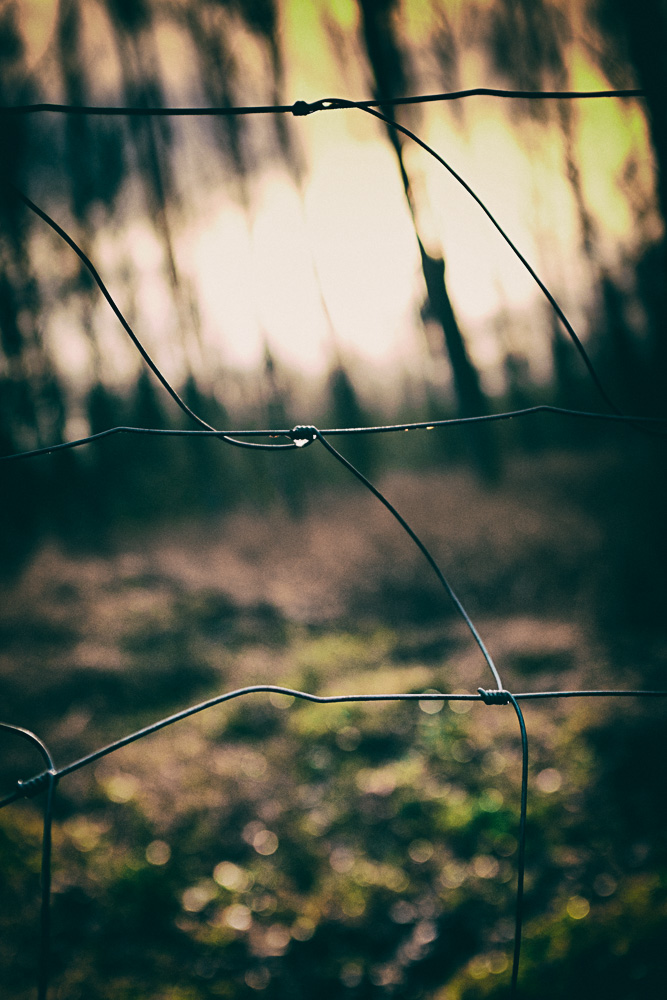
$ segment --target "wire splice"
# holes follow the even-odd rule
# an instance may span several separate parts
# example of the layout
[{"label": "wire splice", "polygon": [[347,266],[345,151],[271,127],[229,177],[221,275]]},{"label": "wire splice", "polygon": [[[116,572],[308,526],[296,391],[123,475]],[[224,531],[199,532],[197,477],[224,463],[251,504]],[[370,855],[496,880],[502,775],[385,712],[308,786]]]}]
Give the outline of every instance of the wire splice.
[{"label": "wire splice", "polygon": [[50,780],[57,778],[58,774],[55,768],[51,768],[31,778],[17,781],[17,787],[21,797],[26,798],[33,798],[47,788]]},{"label": "wire splice", "polygon": [[478,693],[486,705],[504,705],[509,704],[511,700],[509,692],[508,692],[503,689],[485,689],[481,687],[478,687]]},{"label": "wire splice", "polygon": [[319,437],[319,432],[315,426],[311,425],[297,425],[290,431],[289,436],[297,447],[303,447],[316,441]]},{"label": "wire splice", "polygon": [[306,116],[318,110],[317,103],[311,105],[307,102],[302,100],[296,100],[292,106],[291,111],[294,116]]}]

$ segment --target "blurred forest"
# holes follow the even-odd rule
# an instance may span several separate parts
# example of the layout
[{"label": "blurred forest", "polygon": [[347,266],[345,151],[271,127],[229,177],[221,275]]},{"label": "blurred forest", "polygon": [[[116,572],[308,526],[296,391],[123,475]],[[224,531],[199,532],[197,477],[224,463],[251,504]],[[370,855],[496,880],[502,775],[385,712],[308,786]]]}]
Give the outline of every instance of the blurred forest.
[{"label": "blurred forest", "polygon": [[[448,157],[449,140],[462,155],[491,121],[535,170],[528,192],[517,177],[505,201],[533,203],[530,258],[567,309],[610,397],[625,414],[664,417],[667,350],[667,4],[659,0],[192,0],[8,0],[0,6],[0,116],[4,132],[0,185],[0,457],[120,426],[195,429],[132,350],[84,265],[15,192],[29,196],[88,253],[128,319],[190,408],[217,428],[340,427],[477,415],[544,404],[607,412],[579,356],[547,304],[493,289],[490,319],[473,319],[455,260],[461,233],[453,203],[435,210],[434,182],[401,132],[371,120],[339,125],[334,111],[303,119],[285,115],[174,118],[2,113],[2,109],[42,102],[141,107],[284,104],[328,96],[379,100],[479,86],[534,90],[642,88],[646,95],[609,114],[563,100],[381,108]],[[507,996],[514,927],[520,747],[511,711],[466,703],[320,707],[261,695],[191,720],[64,779],[58,788],[54,834],[53,997],[89,1000],[336,997],[459,1000]],[[0,655],[4,721],[35,730],[63,764],[190,702],[249,682],[287,684],[315,692],[472,691],[490,681],[462,623],[399,529],[317,444],[298,451],[250,454],[215,440],[118,435],[95,444],[1,465]],[[381,488],[426,541],[482,632],[510,690],[665,686],[665,437],[635,428],[543,414],[494,425],[335,439],[336,446]],[[570,701],[526,708],[531,750],[525,933],[519,996],[630,999],[661,995],[667,969],[661,942],[667,927],[667,787],[657,762],[664,753],[664,709],[657,703]],[[352,348],[317,247],[301,261],[303,305],[277,296],[263,312],[259,270],[232,301],[226,269],[238,249],[232,224],[197,257],[197,227],[217,212],[258,228],[266,185],[281,183],[304,206],[317,165],[342,141],[352,141],[348,172],[366,141],[390,163],[386,201],[411,297],[396,328],[409,345],[389,377]],[[41,817],[38,800],[0,811],[1,977],[16,1000],[35,994]],[[326,363],[309,371],[291,364],[266,316],[303,310],[303,342],[320,337]],[[0,732],[3,790],[38,768],[27,749]],[[342,250],[370,277],[381,256],[350,231]],[[496,208],[503,202],[501,154],[483,164]],[[259,348],[257,364],[236,364],[234,350],[252,326]],[[552,196],[567,235],[557,234],[539,206]],[[219,292],[211,312],[198,279],[198,261]]]}]

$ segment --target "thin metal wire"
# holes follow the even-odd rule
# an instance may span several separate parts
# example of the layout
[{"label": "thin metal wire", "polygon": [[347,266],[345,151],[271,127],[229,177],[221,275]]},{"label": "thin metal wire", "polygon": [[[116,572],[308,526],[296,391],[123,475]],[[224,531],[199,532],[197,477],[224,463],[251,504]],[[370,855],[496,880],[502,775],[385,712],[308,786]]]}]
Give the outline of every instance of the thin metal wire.
[{"label": "thin metal wire", "polygon": [[[270,684],[258,684],[243,687],[218,695],[172,714],[115,741],[69,764],[55,770],[53,775],[57,780],[124,747],[173,724],[213,707],[251,694],[274,693],[317,704],[375,703],[430,700],[435,701],[486,701],[489,696],[501,695],[505,698],[498,704],[508,704],[510,692],[502,688],[482,694],[438,692],[412,692],[365,694],[320,695],[294,688]],[[518,702],[522,700],[581,697],[667,697],[667,690],[614,689],[524,692],[513,693],[511,697]],[[28,782],[23,782],[20,788],[0,802],[0,809],[26,796],[24,789]],[[48,772],[43,772],[31,780],[46,779]],[[0,728],[19,729],[0,722]],[[40,791],[46,787],[46,780],[42,780]]]},{"label": "thin metal wire", "polygon": [[520,700],[584,697],[667,697],[667,690],[639,690],[635,689],[627,690],[568,690],[562,691],[532,692],[516,694],[515,697]]},{"label": "thin metal wire", "polygon": [[46,1000],[50,975],[51,902],[51,872],[53,804],[57,778],[51,770],[48,777],[47,797],[44,812],[44,818],[41,869],[40,942],[38,982],[38,1000]]},{"label": "thin metal wire", "polygon": [[20,737],[28,742],[37,749],[45,762],[48,768],[54,768],[54,761],[46,745],[31,731],[15,725],[3,722],[0,722],[0,729],[11,733]]},{"label": "thin metal wire", "polygon": [[[558,302],[542,280],[481,199],[464,179],[448,162],[427,143],[409,129],[371,107],[360,107],[361,110],[377,118],[406,136],[415,142],[445,168],[473,199],[478,205],[534,280],[558,317],[581,357],[601,397],[613,412],[617,414],[621,413],[604,388],[590,359],[582,343]],[[340,107],[349,107],[348,102],[340,102]]]},{"label": "thin metal wire", "polygon": [[[555,298],[482,200],[456,170],[428,144],[413,132],[377,110],[384,103],[379,101],[355,102],[335,98],[322,100],[310,105],[305,102],[298,102],[290,107],[294,114],[305,115],[321,110],[337,110],[355,108],[371,115],[410,138],[440,163],[476,202],[532,277],[556,313],[583,360],[590,376],[604,401],[615,414],[622,415],[605,390],[587,353],[573,327]],[[46,213],[12,183],[8,181],[9,187],[23,203],[41,218],[75,251],[90,273],[126,332],[150,368],[181,409],[192,419],[208,430],[216,430],[189,407],[167,380],[143,346],[116,304],[90,259],[69,235]],[[293,445],[258,445],[221,435],[222,439],[239,447],[268,449],[273,448],[291,448]],[[561,92],[570,96],[618,96],[621,92],[606,91],[602,92]],[[500,92],[515,96],[521,93],[525,96],[550,93],[554,97],[558,92]],[[414,99],[397,99],[388,103],[411,103]],[[445,95],[426,95],[425,99],[437,100]],[[276,106],[273,110],[284,111],[288,106]],[[64,108],[69,106],[38,106],[44,108]],[[151,109],[133,109],[132,113],[136,112]],[[258,109],[245,109],[246,114]],[[83,108],[79,113],[87,113]]]},{"label": "thin metal wire", "polygon": [[6,182],[14,194],[33,212],[44,221],[71,247],[88,270],[109,305],[125,331],[148,366],[182,411],[202,427],[217,434],[228,443],[238,447],[265,450],[272,450],[276,448],[284,450],[294,448],[294,444],[269,445],[239,441],[220,433],[190,408],[160,370],[143,345],[122,313],[90,259],[69,234],[42,209],[11,182]]},{"label": "thin metal wire", "polygon": [[471,694],[417,693],[396,693],[323,696],[279,685],[260,684],[243,687],[214,697],[178,712],[116,741],[60,769],[57,773],[58,779],[73,772],[121,748],[184,719],[223,703],[252,694],[263,693],[275,693],[318,704],[333,704],[428,700],[441,701],[478,701],[480,696]]},{"label": "thin metal wire", "polygon": [[[377,102],[351,102],[339,99],[321,102],[317,107],[300,102],[309,109],[298,113],[306,114],[316,110],[326,110],[329,106],[341,109],[355,107],[370,114],[406,135],[433,157],[452,175],[480,207],[517,257],[533,278],[551,305],[582,358],[591,378],[602,398],[617,417],[625,417],[606,392],[584,347],[571,324],[553,295],[481,199],[470,186],[436,151],[413,132],[373,108]],[[212,432],[222,440],[237,447],[265,450],[292,449],[296,446],[295,442],[288,444],[258,444],[227,435],[214,428],[191,409],[169,382],[150,356],[117,305],[90,259],[67,232],[60,227],[55,221],[12,183],[8,182],[10,188],[21,201],[44,221],[72,248],[88,270],[119,321],[146,363],[180,408],[192,419],[207,431]],[[21,453],[21,457],[26,457],[30,454],[43,454],[56,449],[48,448],[35,450],[31,453]],[[636,426],[640,429],[650,429],[644,418]],[[60,448],[77,446],[65,442]],[[90,437],[80,442],[94,439]]]},{"label": "thin metal wire", "polygon": [[[150,108],[136,107],[66,105],[54,103],[39,103],[0,107],[0,116],[24,115],[44,112],[73,115],[152,117],[177,116],[234,116],[289,113],[300,116],[322,111],[340,109],[339,98],[319,99],[314,102],[297,101],[290,105],[240,106]],[[561,100],[601,98],[639,98],[646,95],[643,89],[616,89],[592,91],[537,91],[515,90],[483,87],[444,93],[352,102],[347,105],[362,109],[452,101],[478,96],[488,96],[500,98],[539,100],[557,99]]]},{"label": "thin metal wire", "polygon": [[[559,99],[624,98],[635,98],[644,97],[646,93],[643,89],[615,89],[592,91],[534,91],[479,87],[457,91],[411,97],[402,97],[351,102],[356,107],[362,109],[450,101],[479,96],[488,96],[500,98],[540,100]],[[315,111],[339,110],[338,98],[320,100],[309,106]]]},{"label": "thin metal wire", "polygon": [[38,747],[50,769],[20,784],[17,792],[0,801],[0,809],[19,798],[47,789],[42,854],[42,904],[40,920],[41,933],[38,1000],[46,1000],[49,980],[50,902],[51,826],[55,786],[60,779],[124,747],[186,718],[223,703],[252,694],[275,693],[318,704],[368,703],[420,701],[481,701],[488,705],[512,705],[520,726],[522,753],[521,797],[517,863],[517,887],[514,943],[510,995],[515,999],[518,981],[524,913],[523,902],[525,871],[525,853],[528,777],[528,741],[524,718],[518,703],[520,700],[564,697],[611,696],[667,697],[667,690],[577,690],[512,693],[506,689],[486,690],[479,688],[477,694],[436,692],[341,695],[323,696],[279,685],[263,684],[249,686],[224,693],[168,716],[87,755],[59,769],[55,769],[52,758],[44,744],[32,732],[1,722],[0,728],[17,733]]},{"label": "thin metal wire", "polygon": [[522,762],[517,870],[517,888],[515,910],[515,929],[510,994],[512,1000],[516,995],[520,959],[523,917],[524,882],[525,878],[525,854],[528,778],[528,740],[524,718],[515,696],[507,690],[486,691],[482,688],[477,688],[480,696],[486,705],[511,704],[516,714],[520,729],[522,754]]},{"label": "thin metal wire", "polygon": [[[469,628],[497,682],[496,690],[479,689],[477,694],[413,693],[321,696],[276,685],[254,685],[227,692],[166,717],[89,754],[57,770],[45,745],[32,732],[1,722],[0,727],[26,739],[39,749],[48,770],[19,784],[15,791],[0,801],[0,809],[24,797],[47,790],[42,845],[42,901],[40,919],[41,936],[38,992],[39,1000],[46,1000],[49,976],[51,829],[55,787],[59,779],[129,744],[206,709],[252,693],[273,692],[320,704],[401,701],[482,701],[488,705],[512,704],[521,731],[522,767],[514,951],[511,978],[511,997],[516,997],[522,936],[528,770],[528,742],[524,718],[518,703],[522,700],[585,697],[667,697],[667,691],[617,690],[581,690],[511,693],[503,688],[495,665],[468,615],[425,545],[384,495],[327,441],[324,435],[388,433],[508,419],[546,411],[579,418],[622,422],[636,428],[664,424],[664,418],[629,417],[620,413],[606,393],[578,337],[550,292],[468,184],[430,147],[415,134],[374,109],[379,107],[451,100],[478,95],[535,99],[554,99],[644,96],[641,90],[578,92],[543,92],[509,91],[480,88],[467,91],[383,101],[352,102],[335,99],[271,107],[188,109],[91,108],[42,104],[0,109],[0,115],[49,111],[70,114],[133,115],[210,115],[290,112],[298,116],[320,111],[355,108],[368,112],[412,139],[440,162],[476,201],[541,288],[580,353],[597,388],[613,414],[588,413],[544,405],[504,413],[407,424],[321,430],[311,426],[275,431],[250,430],[228,433],[215,429],[190,409],[154,363],[114,301],[89,258],[57,223],[12,184],[17,196],[64,239],[84,263],[140,354],[178,406],[204,429],[196,431],[126,427],[116,427],[73,441],[0,458],[6,460],[32,457],[79,446],[118,433],[146,434],[168,436],[213,436],[235,446],[262,449],[290,449],[317,441],[386,507],[424,555]],[[266,436],[290,438],[290,444],[257,444],[242,439]]]},{"label": "thin metal wire", "polygon": [[[46,1000],[50,973],[51,884],[52,831],[54,791],[57,779],[54,761],[46,745],[32,731],[0,721],[0,729],[9,732],[26,740],[39,751],[48,768],[46,773],[47,795],[44,811],[41,856],[41,890],[39,955],[38,972],[38,1000]],[[16,797],[25,797],[25,783],[20,783]],[[0,801],[0,808],[15,800],[11,795]]]},{"label": "thin metal wire", "polygon": [[408,523],[384,495],[354,466],[330,444],[317,428],[312,428],[318,439],[328,452],[366,487],[386,508],[398,522],[422,553],[431,567],[469,629],[487,664],[496,682],[498,689],[503,687],[499,674],[492,658],[475,626],[467,612],[440,568],[428,549]]},{"label": "thin metal wire", "polygon": [[526,825],[527,807],[528,781],[528,742],[525,721],[517,700],[511,693],[507,692],[508,697],[516,714],[521,733],[522,763],[521,792],[517,868],[517,886],[515,920],[515,931],[510,993],[513,999],[516,995],[520,960],[523,920],[523,911],[525,868]]},{"label": "thin metal wire", "polygon": [[[659,426],[667,423],[667,417],[650,417],[580,411],[543,404],[518,410],[475,416],[450,418],[439,420],[350,428],[333,428],[321,429],[321,433],[328,436],[345,436],[361,434],[377,434],[438,429],[443,427],[494,422],[547,413],[565,416],[624,424],[635,430],[640,429],[635,425]],[[250,429],[227,431],[194,430],[175,428],[149,428],[123,425],[114,427],[77,439],[23,452],[0,456],[0,462],[36,457],[82,446],[118,434],[149,435],[173,438],[201,438],[212,437],[226,441],[230,438],[283,437],[296,438],[295,429]],[[282,447],[273,444],[271,448]]]}]

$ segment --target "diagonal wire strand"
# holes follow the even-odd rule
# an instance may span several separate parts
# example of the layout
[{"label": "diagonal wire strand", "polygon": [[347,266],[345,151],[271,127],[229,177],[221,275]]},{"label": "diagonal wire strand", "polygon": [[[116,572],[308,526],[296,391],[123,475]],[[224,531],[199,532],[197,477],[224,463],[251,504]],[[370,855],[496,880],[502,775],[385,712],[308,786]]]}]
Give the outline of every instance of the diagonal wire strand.
[{"label": "diagonal wire strand", "polygon": [[[480,701],[480,695],[463,693],[451,694],[437,692],[334,695],[320,695],[280,685],[258,684],[235,689],[213,697],[175,713],[115,741],[59,769],[55,775],[59,779],[145,737],[210,708],[251,694],[266,693],[281,694],[312,703],[327,705],[349,703],[363,703],[430,700],[439,701]],[[0,808],[6,803],[0,801]]]},{"label": "diagonal wire strand", "polygon": [[[482,200],[460,174],[428,144],[413,132],[377,110],[366,106],[359,106],[361,110],[377,118],[411,139],[441,164],[475,201],[534,280],[558,317],[581,357],[600,395],[610,409],[619,416],[621,412],[606,391],[581,341],[560,305],[543,281]],[[339,101],[339,107],[350,107],[347,102]]]},{"label": "diagonal wire strand", "polygon": [[216,434],[223,440],[238,447],[265,450],[281,449],[288,450],[295,448],[294,444],[269,445],[240,441],[219,432],[192,410],[166,378],[143,345],[122,313],[90,259],[74,240],[58,223],[11,182],[7,182],[14,194],[34,213],[45,222],[71,247],[88,270],[116,317],[147,365],[182,411],[203,428]]},{"label": "diagonal wire strand", "polygon": [[318,439],[328,452],[368,489],[386,508],[398,522],[422,553],[431,567],[469,629],[487,664],[496,682],[498,690],[502,688],[502,684],[499,674],[492,658],[475,626],[467,612],[429,550],[408,523],[384,495],[353,465],[328,442],[321,432],[312,428]]}]

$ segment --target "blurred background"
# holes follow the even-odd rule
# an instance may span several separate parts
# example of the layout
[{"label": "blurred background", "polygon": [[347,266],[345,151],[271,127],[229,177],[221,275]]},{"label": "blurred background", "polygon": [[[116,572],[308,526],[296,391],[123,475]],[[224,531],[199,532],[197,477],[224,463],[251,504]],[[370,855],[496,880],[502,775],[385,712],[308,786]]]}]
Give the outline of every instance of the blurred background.
[{"label": "blurred background", "polygon": [[[0,455],[71,440],[118,425],[195,428],[151,376],[75,253],[18,199],[8,180],[47,212],[85,250],[150,354],[194,411],[219,428],[334,427],[476,415],[544,403],[607,412],[581,359],[532,279],[462,187],[415,143],[360,110],[335,110],[303,118],[281,115],[178,118],[6,115],[0,183]],[[71,776],[59,786],[55,835],[53,996],[193,1000],[218,996],[467,998],[506,996],[512,945],[520,759],[515,720],[508,709],[439,705],[325,709],[259,696],[252,703],[217,710]],[[485,98],[393,108],[389,114],[431,144],[481,197],[551,290],[578,332],[612,400],[627,414],[665,416],[667,152],[667,13],[663,0],[256,0],[5,0],[0,7],[0,105],[46,102],[143,107],[273,105],[328,97],[380,99],[481,87],[544,90],[645,89],[644,99],[534,101]],[[396,523],[317,445],[294,452],[251,454],[212,440],[115,437],[85,447],[3,465],[0,505],[3,719],[42,735],[61,764],[193,700],[243,683],[286,683],[321,692],[473,690],[491,678],[453,609]],[[543,414],[494,425],[335,440],[343,453],[383,489],[430,547],[485,638],[509,689],[665,685],[665,450],[662,437],[627,427]],[[596,702],[527,708],[532,757],[522,997],[659,995],[666,971],[658,946],[667,916],[665,781],[653,762],[664,750],[664,714],[659,705]],[[0,812],[0,857],[7,886],[0,963],[16,998],[34,994],[40,829],[39,809],[25,802]],[[35,772],[40,764],[2,733],[3,785]]]}]

